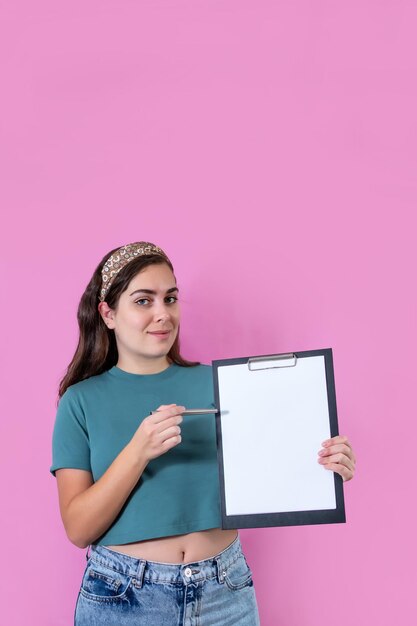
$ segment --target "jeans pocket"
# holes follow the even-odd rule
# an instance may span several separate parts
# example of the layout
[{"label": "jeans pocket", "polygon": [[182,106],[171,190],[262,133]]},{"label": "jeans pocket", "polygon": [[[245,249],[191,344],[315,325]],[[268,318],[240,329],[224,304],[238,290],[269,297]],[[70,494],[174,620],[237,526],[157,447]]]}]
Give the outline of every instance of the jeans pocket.
[{"label": "jeans pocket", "polygon": [[253,586],[252,572],[243,554],[241,554],[237,559],[226,568],[224,578],[227,585],[231,590],[238,590],[248,586]]},{"label": "jeans pocket", "polygon": [[131,577],[122,573],[109,568],[94,560],[90,559],[87,565],[80,588],[80,593],[88,599],[105,602],[109,602],[121,600],[126,596],[132,581]]}]

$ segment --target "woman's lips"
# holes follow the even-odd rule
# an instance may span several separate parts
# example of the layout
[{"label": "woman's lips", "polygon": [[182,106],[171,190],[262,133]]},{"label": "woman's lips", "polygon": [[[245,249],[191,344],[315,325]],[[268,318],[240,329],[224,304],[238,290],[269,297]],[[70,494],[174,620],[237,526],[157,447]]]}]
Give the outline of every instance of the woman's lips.
[{"label": "woman's lips", "polygon": [[158,332],[150,332],[148,333],[158,338],[167,338],[169,335],[171,331],[163,331]]}]

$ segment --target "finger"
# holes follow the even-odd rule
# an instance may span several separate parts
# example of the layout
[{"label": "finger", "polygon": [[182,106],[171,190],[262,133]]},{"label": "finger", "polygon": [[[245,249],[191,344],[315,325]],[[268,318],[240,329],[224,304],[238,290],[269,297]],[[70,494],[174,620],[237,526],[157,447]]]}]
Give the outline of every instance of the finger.
[{"label": "finger", "polygon": [[167,419],[167,418],[179,415],[186,410],[184,406],[180,406],[173,404],[175,405],[169,405],[161,409],[157,409],[157,413],[150,416],[152,419],[153,423],[157,424]]},{"label": "finger", "polygon": [[342,453],[338,453],[327,457],[320,457],[318,461],[320,464],[325,465],[334,464],[334,463],[346,466],[346,467],[352,471],[354,471],[355,467],[354,462],[348,457]]},{"label": "finger", "polygon": [[163,441],[161,445],[166,449],[171,448],[180,443],[181,443],[182,439],[181,435],[174,435],[176,436],[170,438]]},{"label": "finger", "polygon": [[176,415],[168,418],[158,423],[155,427],[155,429],[158,434],[163,433],[164,433],[171,428],[178,425],[183,421],[183,417],[180,413]]},{"label": "finger", "polygon": [[355,463],[356,459],[351,444],[347,437],[342,435],[339,435],[332,438],[326,440],[321,444],[325,449],[329,448],[334,445],[346,445],[349,449],[348,455]]},{"label": "finger", "polygon": [[354,461],[353,453],[351,448],[345,444],[337,444],[324,448],[318,453],[320,457],[326,457],[339,452],[343,453],[347,456],[353,461]]},{"label": "finger", "polygon": [[354,463],[349,457],[342,453],[338,453],[327,457],[320,457],[319,462],[324,465],[331,463],[335,463],[342,464],[349,468],[353,470],[354,468]]},{"label": "finger", "polygon": [[179,426],[175,425],[170,427],[159,433],[160,441],[163,442],[174,437],[182,436],[181,435],[181,429]]},{"label": "finger", "polygon": [[333,471],[337,473],[342,476],[344,482],[352,479],[354,474],[355,473],[346,467],[346,466],[335,463],[331,463],[329,464],[324,466],[325,468]]},{"label": "finger", "polygon": [[334,437],[333,437],[324,441],[323,440],[322,446],[324,447],[328,447],[332,445],[339,444],[344,444],[350,447],[351,449],[351,444],[346,436],[339,435]]}]

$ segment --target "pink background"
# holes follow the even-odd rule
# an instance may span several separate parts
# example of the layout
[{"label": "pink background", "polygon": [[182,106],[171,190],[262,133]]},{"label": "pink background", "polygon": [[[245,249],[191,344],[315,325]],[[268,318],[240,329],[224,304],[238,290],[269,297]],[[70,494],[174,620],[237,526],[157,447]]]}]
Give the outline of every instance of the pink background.
[{"label": "pink background", "polygon": [[415,464],[416,406],[415,395],[416,313],[416,246],[417,86],[416,4],[405,0],[327,0],[96,1],[8,0],[0,8],[0,199],[3,213],[1,241],[2,381],[1,457],[2,495],[2,623],[9,625],[70,626],[85,562],[85,552],[68,541],[60,518],[56,482],[49,472],[57,386],[74,352],[77,339],[76,309],[81,295],[101,257],[113,247],[145,238],[162,246],[172,258],[182,294],[183,354],[200,360],[333,347],[340,432],[349,436],[358,459],[355,480],[345,484],[346,524],[243,530],[240,537],[253,572],[263,626],[373,625],[414,624],[416,609]]}]

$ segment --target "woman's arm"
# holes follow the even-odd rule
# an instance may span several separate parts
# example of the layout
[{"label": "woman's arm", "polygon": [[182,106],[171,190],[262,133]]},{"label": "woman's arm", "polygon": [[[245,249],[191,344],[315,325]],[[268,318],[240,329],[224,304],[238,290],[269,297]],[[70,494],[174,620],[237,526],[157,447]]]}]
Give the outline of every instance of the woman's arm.
[{"label": "woman's arm", "polygon": [[63,468],[56,470],[61,515],[68,538],[78,547],[85,548],[104,533],[113,523],[150,460],[163,454],[181,442],[181,429],[179,425],[182,421],[182,413],[186,407],[174,405],[164,405],[158,408],[158,413],[145,418],[131,439],[100,478],[94,483],[91,472],[79,469]]},{"label": "woman's arm", "polygon": [[104,533],[111,526],[143,472],[147,464],[144,458],[139,455],[134,442],[130,441],[115,459],[103,475],[94,483],[91,472],[83,470],[64,468],[56,471],[58,486],[61,517],[69,540],[78,547],[85,548]]}]

